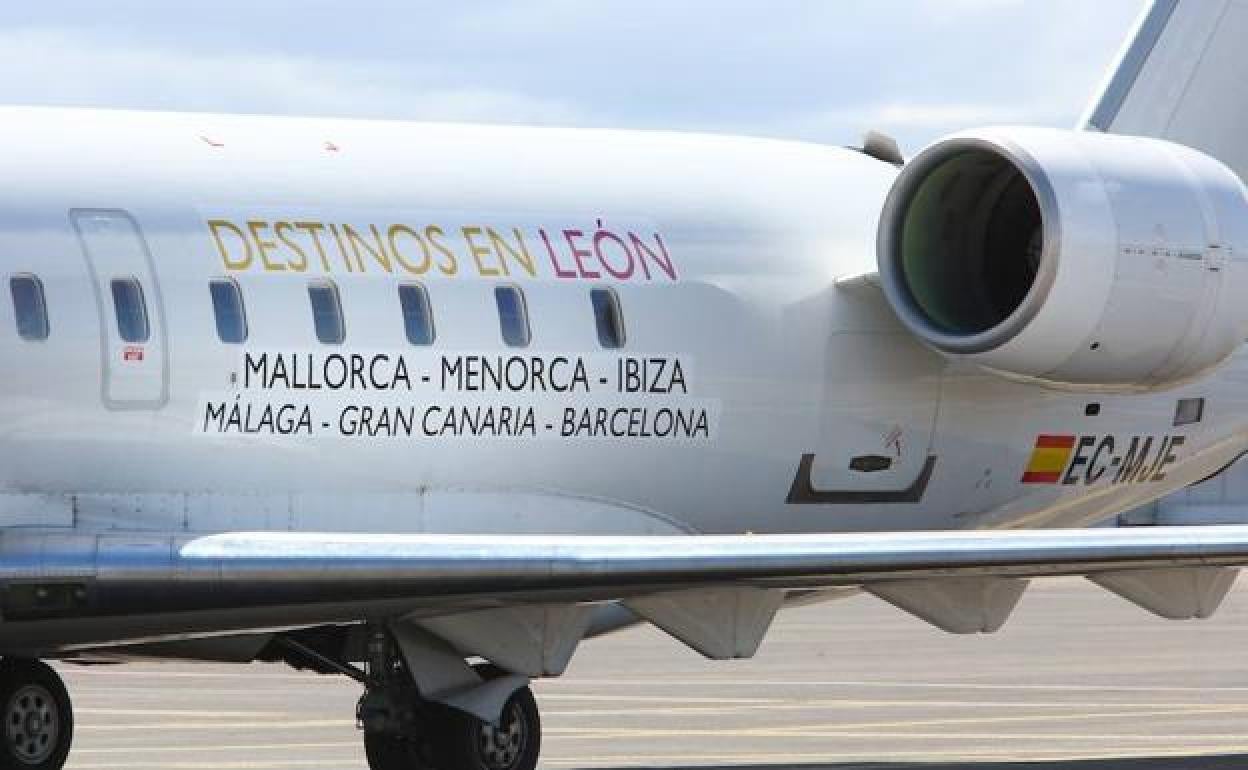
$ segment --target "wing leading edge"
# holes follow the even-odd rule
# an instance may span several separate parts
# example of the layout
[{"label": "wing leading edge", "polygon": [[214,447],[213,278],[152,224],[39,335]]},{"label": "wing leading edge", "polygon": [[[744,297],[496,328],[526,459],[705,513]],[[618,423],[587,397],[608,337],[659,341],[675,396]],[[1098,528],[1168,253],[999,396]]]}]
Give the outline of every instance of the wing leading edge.
[{"label": "wing leading edge", "polygon": [[1248,563],[1248,525],[1050,530],[951,531],[789,535],[627,536],[391,535],[264,532],[217,534],[171,542],[169,572],[193,583],[202,579],[285,590],[297,584],[305,599],[314,599],[324,591],[348,593],[385,585],[387,595],[509,594],[538,597],[545,592],[586,592],[586,599],[644,593],[653,589],[731,583],[790,588],[854,585],[881,580],[923,577],[984,576],[1042,577],[1139,568],[1202,566],[1238,566]]},{"label": "wing leading edge", "polygon": [[[0,642],[57,632],[66,646],[116,643],[137,638],[351,621],[380,616],[441,616],[518,607],[620,600],[675,635],[694,636],[708,618],[722,617],[728,626],[748,615],[769,620],[784,590],[856,585],[949,631],[994,631],[1012,608],[1028,578],[1086,574],[1107,588],[1168,617],[1204,617],[1229,587],[1235,568],[1248,563],[1248,525],[1071,530],[923,532],[798,535],[655,536],[644,537],[387,535],[245,532],[188,537],[105,534],[86,536],[9,532],[0,537],[0,580],[4,580]],[[716,657],[752,654],[757,629],[740,627],[738,637],[702,650]]]}]

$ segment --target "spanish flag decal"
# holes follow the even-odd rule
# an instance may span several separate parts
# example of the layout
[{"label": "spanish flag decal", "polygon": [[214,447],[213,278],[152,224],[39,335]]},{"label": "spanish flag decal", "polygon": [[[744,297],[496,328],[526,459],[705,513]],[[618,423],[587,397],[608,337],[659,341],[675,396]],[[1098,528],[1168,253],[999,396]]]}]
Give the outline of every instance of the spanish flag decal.
[{"label": "spanish flag decal", "polygon": [[1075,442],[1075,435],[1038,435],[1030,459],[1021,479],[1021,483],[1056,483],[1067,465]]}]

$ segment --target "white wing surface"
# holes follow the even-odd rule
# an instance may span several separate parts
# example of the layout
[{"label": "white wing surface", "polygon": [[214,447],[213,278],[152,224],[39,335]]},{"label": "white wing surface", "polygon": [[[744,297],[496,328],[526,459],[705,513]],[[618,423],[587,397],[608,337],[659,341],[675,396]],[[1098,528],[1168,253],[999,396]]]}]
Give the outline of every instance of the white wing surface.
[{"label": "white wing surface", "polygon": [[856,534],[613,537],[601,536],[502,536],[390,535],[242,532],[187,538],[105,534],[90,536],[6,532],[0,540],[0,574],[11,586],[3,598],[4,632],[9,640],[45,638],[63,623],[62,647],[100,646],[169,637],[356,621],[373,616],[430,618],[537,607],[558,608],[570,625],[586,619],[565,609],[616,600],[714,658],[751,655],[776,610],[792,590],[846,586],[860,587],[942,628],[957,632],[993,631],[1002,624],[1030,578],[1081,574],[1161,615],[1180,619],[1211,614],[1240,566],[1248,564],[1248,525],[1067,530],[923,532]]}]

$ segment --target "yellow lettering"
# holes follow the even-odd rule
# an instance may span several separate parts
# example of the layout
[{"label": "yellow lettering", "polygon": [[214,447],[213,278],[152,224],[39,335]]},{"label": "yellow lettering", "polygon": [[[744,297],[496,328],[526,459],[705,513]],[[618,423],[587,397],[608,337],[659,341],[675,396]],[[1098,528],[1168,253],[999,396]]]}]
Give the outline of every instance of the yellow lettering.
[{"label": "yellow lettering", "polygon": [[320,240],[318,233],[324,230],[324,225],[318,222],[303,221],[294,223],[295,228],[307,232],[312,239],[319,257],[322,263],[323,271],[327,273],[331,272],[330,263],[326,252]]},{"label": "yellow lettering", "polygon": [[[387,234],[387,238],[392,253],[396,261],[407,271],[416,275],[422,275],[430,269],[432,256],[428,246],[418,233],[406,225],[400,224],[390,225]],[[407,261],[398,246],[398,239],[399,235],[405,235],[415,240],[420,246],[423,257],[421,261],[415,265]]]},{"label": "yellow lettering", "polygon": [[[245,270],[250,266],[253,260],[253,254],[252,249],[245,233],[230,221],[218,219],[207,221],[212,236],[227,270]],[[221,229],[233,234],[245,249],[242,257],[238,259],[231,259],[231,253],[224,243],[221,237]]]},{"label": "yellow lettering", "polygon": [[513,228],[512,232],[515,237],[518,248],[514,248],[492,228],[486,228],[486,232],[499,259],[504,268],[504,273],[508,272],[506,266],[508,256],[515,260],[531,278],[536,276],[535,263],[528,251],[521,232],[519,228]]},{"label": "yellow lettering", "polygon": [[[482,228],[474,226],[466,226],[461,228],[461,232],[467,244],[477,266],[479,275],[486,277],[499,275],[500,271],[495,268],[485,266],[482,261],[482,256],[488,256],[492,253],[489,249],[479,245],[474,241],[473,236],[482,234]],[[504,262],[502,273],[506,275],[506,266]]]},{"label": "yellow lettering", "polygon": [[276,243],[261,236],[260,231],[269,229],[269,225],[265,221],[247,221],[247,226],[258,249],[264,269],[268,271],[282,271],[286,269],[284,264],[270,262],[267,251],[278,248]]},{"label": "yellow lettering", "polygon": [[361,249],[366,252],[388,273],[393,272],[392,264],[381,235],[376,225],[370,225],[370,230],[376,242],[376,248],[368,242],[349,224],[343,224],[342,229],[362,271],[365,270]]},{"label": "yellow lettering", "polygon": [[[350,256],[345,248],[338,228],[335,224],[331,223],[328,227],[336,242],[339,252],[343,258],[347,266],[348,272],[355,272],[355,266],[352,262]],[[360,271],[364,271],[362,261],[359,267]]]},{"label": "yellow lettering", "polygon": [[447,261],[438,265],[440,271],[445,275],[452,276],[457,274],[458,268],[456,254],[436,238],[446,237],[444,231],[438,225],[428,225],[424,231],[425,238],[432,247],[445,257]]},{"label": "yellow lettering", "polygon": [[278,239],[292,252],[297,255],[297,259],[288,260],[287,265],[292,271],[303,272],[307,270],[308,263],[307,255],[297,241],[288,235],[294,228],[290,222],[280,221],[273,224],[274,232]]}]

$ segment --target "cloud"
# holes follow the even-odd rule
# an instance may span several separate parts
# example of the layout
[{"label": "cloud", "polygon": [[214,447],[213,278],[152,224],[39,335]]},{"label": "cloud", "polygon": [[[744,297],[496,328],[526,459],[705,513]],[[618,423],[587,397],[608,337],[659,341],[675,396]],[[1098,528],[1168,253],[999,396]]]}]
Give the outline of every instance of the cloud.
[{"label": "cloud", "polygon": [[787,115],[746,127],[746,133],[790,137],[814,141],[856,144],[867,130],[883,131],[899,139],[905,152],[911,153],[932,139],[962,129],[990,125],[1017,124],[1061,125],[1066,116],[1062,111],[1044,111],[1022,106],[991,103],[952,103],[882,102],[860,105],[845,110],[840,108]]},{"label": "cloud", "polygon": [[0,102],[541,124],[662,128],[750,133],[851,144],[869,127],[895,133],[910,149],[954,128],[997,122],[1074,123],[1143,0],[1045,0],[924,0],[721,2],[506,0],[431,5],[361,0],[345,15],[339,2],[278,0],[255,5],[226,0],[208,6],[160,5],[131,0],[103,4],[66,1],[54,4],[9,4],[0,8]]},{"label": "cloud", "polygon": [[239,53],[186,52],[168,48],[113,45],[76,31],[31,29],[0,32],[0,71],[5,72],[0,98],[9,103],[289,114],[320,114],[440,120],[539,123],[575,123],[579,118],[574,108],[563,103],[485,87],[452,89],[420,88],[385,75],[384,70],[366,61],[318,59],[269,52]]}]

